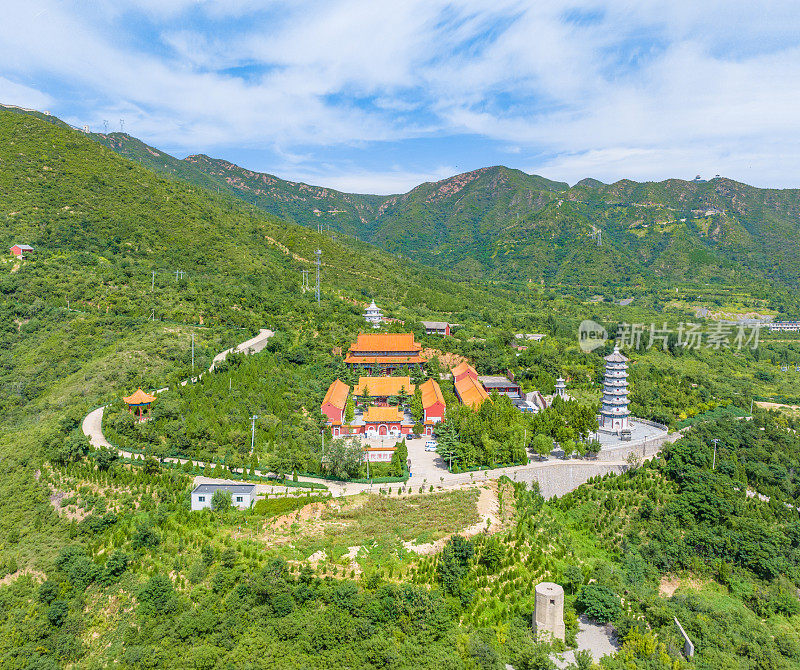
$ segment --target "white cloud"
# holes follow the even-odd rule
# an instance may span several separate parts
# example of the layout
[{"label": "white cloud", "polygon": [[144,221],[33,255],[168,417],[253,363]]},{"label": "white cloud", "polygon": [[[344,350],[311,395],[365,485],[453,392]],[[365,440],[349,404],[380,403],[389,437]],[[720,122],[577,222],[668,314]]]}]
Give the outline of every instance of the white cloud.
[{"label": "white cloud", "polygon": [[53,99],[48,95],[34,88],[17,83],[0,75],[0,103],[39,110],[44,110],[51,105]]},{"label": "white cloud", "polygon": [[[497,143],[487,162],[514,149],[515,161],[530,155],[553,155],[541,166],[566,172],[553,177],[618,174],[644,178],[668,168],[685,175],[710,164],[729,165],[760,184],[771,178],[785,185],[797,175],[795,154],[800,156],[800,90],[795,73],[800,69],[800,15],[793,0],[772,0],[767,8],[743,0],[673,1],[586,0],[582,2],[494,0],[409,0],[401,4],[356,0],[257,2],[253,0],[136,0],[67,7],[55,0],[16,0],[6,4],[0,44],[0,97],[15,96],[29,106],[51,106],[78,122],[100,126],[103,119],[126,118],[126,129],[153,143],[196,151],[236,145],[249,149],[268,148],[294,170],[373,191],[396,190],[405,180],[438,174],[439,165],[459,162],[446,154],[427,159],[432,169],[369,172],[356,166],[348,177],[314,164],[314,147],[339,146],[344,154],[368,151],[371,143],[470,134]],[[12,82],[35,82],[35,88]]]}]

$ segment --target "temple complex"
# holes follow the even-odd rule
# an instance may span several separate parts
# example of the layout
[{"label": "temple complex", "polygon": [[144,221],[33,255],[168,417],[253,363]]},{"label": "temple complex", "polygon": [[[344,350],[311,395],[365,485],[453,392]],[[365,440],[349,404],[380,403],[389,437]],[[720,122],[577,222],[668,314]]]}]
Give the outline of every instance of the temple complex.
[{"label": "temple complex", "polygon": [[413,333],[378,333],[374,334],[359,334],[355,343],[350,346],[345,362],[350,368],[370,369],[384,375],[390,375],[396,370],[407,366],[411,368],[415,367],[422,369],[427,360],[421,354],[422,348],[420,344],[415,342]]},{"label": "temple complex", "polygon": [[[408,377],[361,377],[353,390],[355,401],[363,396],[365,390],[370,400],[368,408],[356,403],[353,408],[353,418],[346,422],[346,411],[350,390],[348,385],[337,379],[329,387],[321,407],[334,438],[352,435],[363,435],[369,438],[378,437],[400,437],[413,433],[415,422],[410,411],[399,402],[404,388],[409,400],[414,396],[415,388]],[[423,411],[423,422],[425,434],[432,435],[434,426],[445,418],[446,405],[439,383],[429,378],[420,388]],[[370,454],[371,459],[379,460],[376,454]],[[393,400],[398,406],[389,405]]]},{"label": "temple complex", "polygon": [[606,361],[602,403],[599,422],[599,430],[604,432],[617,433],[630,430],[628,399],[627,365],[628,359],[620,351],[616,345],[614,351],[603,359]]}]

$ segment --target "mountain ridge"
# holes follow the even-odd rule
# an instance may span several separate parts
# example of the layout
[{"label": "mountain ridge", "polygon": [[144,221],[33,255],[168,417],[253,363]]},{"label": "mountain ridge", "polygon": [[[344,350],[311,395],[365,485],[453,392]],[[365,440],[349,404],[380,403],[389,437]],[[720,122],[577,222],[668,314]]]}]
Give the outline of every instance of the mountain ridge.
[{"label": "mountain ridge", "polygon": [[794,260],[800,255],[800,189],[762,189],[720,176],[708,181],[672,179],[644,182],[622,179],[608,185],[589,176],[572,185],[503,166],[488,166],[417,186],[405,193],[388,195],[346,193],[335,189],[281,179],[275,175],[250,170],[223,159],[197,153],[180,160],[124,133],[89,134],[93,140],[161,174],[237,198],[291,223],[352,236],[433,267],[487,280],[608,287],[667,287],[678,283],[731,285],[796,291],[800,272]]},{"label": "mountain ridge", "polygon": [[[248,170],[228,161],[197,155],[182,160],[195,171],[177,176],[207,188],[223,190],[282,218],[305,226],[345,233],[435,267],[452,269],[465,276],[514,281],[542,281],[552,283],[637,286],[689,281],[780,285],[795,291],[800,272],[792,260],[800,254],[800,189],[761,189],[722,176],[706,181],[676,179],[641,182],[624,179],[608,184],[587,176],[573,186],[504,166],[489,166],[418,185],[405,193],[385,196],[347,193],[328,188],[284,180],[274,175]],[[154,163],[153,157],[138,150],[137,161]],[[602,247],[594,244],[598,231],[602,231]]]}]

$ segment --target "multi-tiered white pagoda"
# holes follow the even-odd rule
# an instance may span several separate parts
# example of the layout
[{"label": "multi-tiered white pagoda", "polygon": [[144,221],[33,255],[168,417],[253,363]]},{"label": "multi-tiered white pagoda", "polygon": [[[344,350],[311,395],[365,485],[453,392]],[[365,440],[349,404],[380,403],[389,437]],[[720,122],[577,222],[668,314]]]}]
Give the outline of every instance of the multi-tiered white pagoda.
[{"label": "multi-tiered white pagoda", "polygon": [[562,399],[566,399],[566,382],[560,375],[556,381],[555,388],[555,395],[561,397]]},{"label": "multi-tiered white pagoda", "polygon": [[620,352],[619,347],[615,346],[614,352],[605,357],[605,371],[603,393],[599,424],[599,430],[604,432],[617,433],[630,430],[629,422],[627,368],[628,359]]},{"label": "multi-tiered white pagoda", "polygon": [[367,308],[363,316],[367,322],[372,324],[373,328],[379,328],[383,317],[381,310],[377,307],[373,299],[371,303]]}]

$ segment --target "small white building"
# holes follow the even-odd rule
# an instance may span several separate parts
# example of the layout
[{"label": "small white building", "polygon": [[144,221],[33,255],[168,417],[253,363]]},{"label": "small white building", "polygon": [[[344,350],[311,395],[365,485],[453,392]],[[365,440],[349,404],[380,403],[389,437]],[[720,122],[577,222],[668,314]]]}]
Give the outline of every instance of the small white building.
[{"label": "small white building", "polygon": [[221,490],[231,494],[231,505],[240,509],[248,509],[255,500],[256,488],[255,484],[200,484],[191,492],[191,511],[197,511],[211,507],[212,497],[216,491]]},{"label": "small white building", "polygon": [[373,328],[379,328],[383,318],[383,315],[381,311],[376,305],[373,299],[363,315],[366,321],[372,324]]}]

